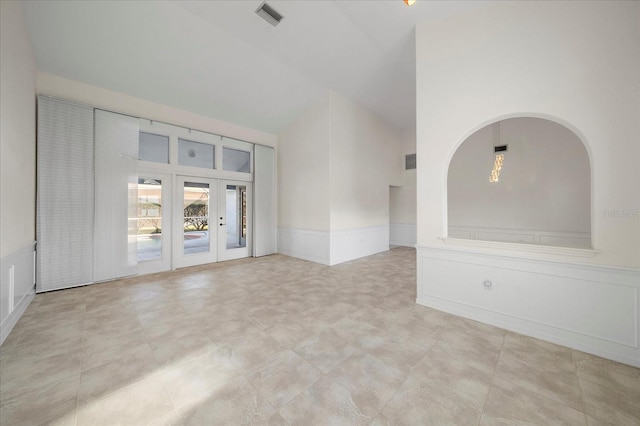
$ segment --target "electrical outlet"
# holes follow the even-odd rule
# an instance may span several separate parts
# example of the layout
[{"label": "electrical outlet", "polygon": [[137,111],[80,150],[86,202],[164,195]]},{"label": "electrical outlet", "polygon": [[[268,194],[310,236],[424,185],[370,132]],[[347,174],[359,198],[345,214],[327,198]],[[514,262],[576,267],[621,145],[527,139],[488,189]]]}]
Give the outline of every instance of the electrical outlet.
[{"label": "electrical outlet", "polygon": [[493,287],[491,286],[493,285],[491,281],[489,280],[484,280],[483,283],[484,288],[487,290],[492,290]]}]

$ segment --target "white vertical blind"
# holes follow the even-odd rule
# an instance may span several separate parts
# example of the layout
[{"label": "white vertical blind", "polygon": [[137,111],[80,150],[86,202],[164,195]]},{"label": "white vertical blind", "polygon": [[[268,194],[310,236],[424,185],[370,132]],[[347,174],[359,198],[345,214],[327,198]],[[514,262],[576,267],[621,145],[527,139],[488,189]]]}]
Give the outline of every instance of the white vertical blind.
[{"label": "white vertical blind", "polygon": [[55,99],[38,96],[37,182],[37,217],[36,221],[37,259],[36,292],[42,292],[92,283],[94,182],[93,167],[93,108]]},{"label": "white vertical blind", "polygon": [[254,153],[254,234],[253,255],[257,257],[275,253],[277,252],[276,207],[276,187],[275,164],[275,152],[274,148],[259,145],[255,145]]},{"label": "white vertical blind", "polygon": [[139,122],[137,118],[95,109],[95,221],[94,244],[94,281],[103,281],[135,274],[137,270],[136,238],[137,230],[136,212],[137,204],[137,161],[139,141]]}]

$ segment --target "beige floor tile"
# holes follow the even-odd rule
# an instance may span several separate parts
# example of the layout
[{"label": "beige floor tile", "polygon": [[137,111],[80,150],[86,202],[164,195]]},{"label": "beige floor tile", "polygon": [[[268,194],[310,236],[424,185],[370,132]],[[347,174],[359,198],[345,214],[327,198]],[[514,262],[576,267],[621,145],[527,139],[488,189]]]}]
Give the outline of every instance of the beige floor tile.
[{"label": "beige floor tile", "polygon": [[183,363],[169,366],[162,373],[162,379],[169,391],[176,408],[188,407],[208,398],[216,389],[225,385],[241,375],[244,371],[233,359],[229,359],[224,351],[216,350]]},{"label": "beige floor tile", "polygon": [[290,423],[285,420],[281,415],[280,413],[276,412],[268,419],[267,424],[269,426],[290,426]]},{"label": "beige floor tile", "polygon": [[345,341],[332,329],[323,329],[318,334],[314,334],[301,341],[294,349],[296,353],[322,371],[322,372],[327,373],[336,367],[359,349]]},{"label": "beige floor tile", "polygon": [[484,407],[480,425],[502,425],[525,424],[552,425],[568,425],[583,426],[587,424],[585,414],[572,408],[534,393],[512,383],[499,379],[495,379]]},{"label": "beige floor tile", "polygon": [[553,369],[571,372],[576,372],[576,367],[572,355],[571,349],[533,338],[509,332],[505,336],[503,347],[503,352],[519,359],[525,360],[530,364],[537,366],[546,370]]},{"label": "beige floor tile", "polygon": [[437,388],[446,388],[452,393],[463,399],[476,409],[481,410],[490,388],[492,375],[483,370],[479,369],[468,363],[465,358],[458,357],[456,353],[450,353],[437,346],[426,353],[426,354],[410,373],[424,383],[430,384]]},{"label": "beige floor tile", "polygon": [[49,335],[43,334],[40,339],[31,339],[28,341],[22,341],[13,349],[12,356],[13,359],[36,359],[69,352],[81,352],[83,339],[81,329],[77,330],[70,330],[66,333],[57,333]]},{"label": "beige floor tile", "polygon": [[448,388],[422,382],[413,376],[409,376],[391,400],[381,412],[393,425],[477,425],[481,415],[481,411],[453,392]]},{"label": "beige floor tile", "polygon": [[304,426],[345,425],[369,425],[379,414],[377,410],[369,405],[357,405],[349,391],[324,375],[304,392],[279,409],[282,416],[288,424]]},{"label": "beige floor tile", "polygon": [[400,335],[387,333],[387,337],[379,345],[365,349],[368,353],[382,361],[389,366],[408,373],[423,357],[426,353],[429,347],[435,343],[435,339],[425,338],[418,341],[413,340]]},{"label": "beige floor tile", "polygon": [[254,323],[245,318],[231,318],[218,322],[214,322],[207,331],[207,335],[211,338],[212,341],[219,343],[240,338],[249,338],[253,335],[258,333],[263,329]]},{"label": "beige floor tile", "polygon": [[42,358],[33,359],[25,358],[11,360],[4,364],[0,376],[0,402],[4,400],[8,395],[15,395],[21,392],[25,392],[37,388],[46,387],[59,382],[68,381],[79,380],[81,366],[80,362],[81,358],[81,351],[77,352],[58,354]]},{"label": "beige floor tile", "polygon": [[84,344],[82,351],[82,371],[86,370],[118,360],[133,358],[140,359],[152,359],[153,355],[143,332],[140,330],[129,333],[97,340],[91,344]]},{"label": "beige floor tile", "polygon": [[640,399],[640,369],[577,351],[573,351],[573,357],[575,361],[578,377],[583,380],[589,381],[610,388],[623,391],[635,395]]},{"label": "beige floor tile", "polygon": [[55,421],[59,424],[75,424],[79,378],[76,377],[47,384],[43,383],[24,391],[2,389],[2,399],[0,403],[0,425],[23,425],[40,424]]},{"label": "beige floor tile", "polygon": [[340,337],[363,350],[380,347],[389,337],[389,333],[364,321],[355,319],[348,317],[350,318],[345,318],[335,323],[332,328]]},{"label": "beige floor tile", "polygon": [[107,425],[139,425],[151,423],[171,413],[174,409],[171,399],[159,375],[156,374],[126,387],[121,388],[100,399],[94,400],[78,407],[77,426],[86,425],[90,426]]},{"label": "beige floor tile", "polygon": [[635,395],[621,390],[617,390],[588,381],[580,379],[580,385],[584,402],[586,414],[592,417],[590,424],[595,420],[602,423],[612,425],[640,425],[640,399]]},{"label": "beige floor tile", "polygon": [[542,364],[538,364],[530,359],[517,357],[507,352],[503,352],[496,368],[496,377],[509,381],[529,390],[573,408],[579,411],[584,411],[584,406],[580,393],[577,376],[575,372],[567,371],[562,368],[557,368],[545,362]]},{"label": "beige floor tile", "polygon": [[80,378],[80,386],[78,394],[79,405],[83,405],[101,398],[112,393],[118,392],[130,385],[140,381],[151,375],[159,372],[161,367],[152,357],[144,356],[146,351],[142,351],[135,354],[130,352],[117,359],[107,363],[101,364],[89,369],[82,371]]},{"label": "beige floor tile", "polygon": [[317,368],[310,364],[294,352],[287,349],[277,354],[272,358],[260,365],[248,378],[249,382],[276,408],[283,406],[292,399],[304,391],[323,375]]},{"label": "beige floor tile", "polygon": [[298,319],[275,325],[266,329],[265,331],[283,346],[291,349],[295,348],[304,340],[310,337],[318,334],[327,329],[331,325],[328,323],[306,318],[298,318]]},{"label": "beige floor tile", "polygon": [[184,407],[179,410],[182,416],[184,425],[202,426],[214,423],[221,425],[267,425],[276,411],[248,382],[244,377],[240,376],[216,389],[209,395],[190,406]]},{"label": "beige floor tile", "polygon": [[169,330],[162,334],[151,337],[147,337],[154,359],[161,365],[166,365],[178,363],[200,356],[216,349],[217,345],[202,331],[179,327],[174,329]]},{"label": "beige floor tile", "polygon": [[356,353],[343,362],[327,375],[348,390],[358,406],[369,405],[379,410],[388,402],[407,377],[407,373],[387,365],[380,360],[365,353]]},{"label": "beige floor tile", "polygon": [[184,416],[180,412],[176,410],[171,412],[168,414],[148,424],[148,426],[184,426]]},{"label": "beige floor tile", "polygon": [[216,352],[221,359],[225,359],[227,364],[240,366],[245,372],[248,375],[252,373],[254,369],[264,362],[272,358],[278,353],[285,349],[272,337],[264,332],[260,331],[247,338],[242,337],[220,343],[219,348]]},{"label": "beige floor tile", "polygon": [[462,328],[458,326],[454,326],[447,329],[440,335],[436,344],[434,345],[450,353],[455,353],[458,358],[463,359],[469,364],[476,368],[490,373],[494,373],[499,357],[502,346],[503,336],[503,332],[491,333],[484,333],[471,329]]}]

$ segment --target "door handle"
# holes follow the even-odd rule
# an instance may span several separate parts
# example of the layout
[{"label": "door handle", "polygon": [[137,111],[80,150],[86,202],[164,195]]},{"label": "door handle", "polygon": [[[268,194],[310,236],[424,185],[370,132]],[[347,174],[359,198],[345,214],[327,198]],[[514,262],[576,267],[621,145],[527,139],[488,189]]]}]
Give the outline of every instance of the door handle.
[{"label": "door handle", "polygon": [[220,223],[220,226],[224,226],[225,224],[224,223]]}]

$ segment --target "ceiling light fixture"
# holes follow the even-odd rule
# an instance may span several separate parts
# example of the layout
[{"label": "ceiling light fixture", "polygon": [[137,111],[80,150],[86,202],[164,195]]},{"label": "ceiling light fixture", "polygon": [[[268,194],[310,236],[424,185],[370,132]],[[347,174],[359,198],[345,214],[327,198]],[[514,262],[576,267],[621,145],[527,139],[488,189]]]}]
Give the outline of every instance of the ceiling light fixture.
[{"label": "ceiling light fixture", "polygon": [[415,4],[416,0],[404,0],[404,3],[408,6],[413,6],[411,5]]}]

